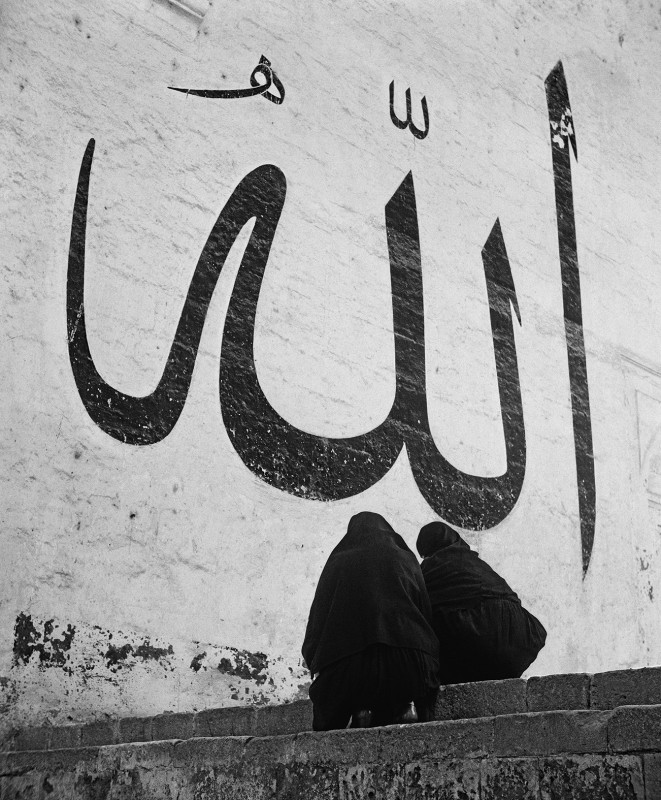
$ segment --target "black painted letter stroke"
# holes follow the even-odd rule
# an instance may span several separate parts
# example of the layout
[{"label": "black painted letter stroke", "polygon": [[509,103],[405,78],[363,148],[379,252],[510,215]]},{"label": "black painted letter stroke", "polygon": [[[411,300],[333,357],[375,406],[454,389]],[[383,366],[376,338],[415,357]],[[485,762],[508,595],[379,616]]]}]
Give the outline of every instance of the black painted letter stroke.
[{"label": "black painted letter stroke", "polygon": [[84,294],[86,209],[94,143],[91,139],[82,162],[73,216],[69,264],[67,309],[70,358],[74,376],[84,406],[96,424],[119,441],[141,445],[157,443],[171,431],[182,410],[189,387],[206,312],[228,252],[244,225],[252,218],[256,219],[238,271],[225,320],[220,359],[219,393],[222,416],[232,444],[247,467],[267,484],[300,497],[328,501],[349,497],[367,489],[387,473],[405,445],[418,488],[435,512],[452,524],[475,530],[489,529],[505,519],[518,499],[525,473],[526,443],[512,316],[513,308],[520,320],[515,290],[499,222],[495,223],[482,251],[507,460],[506,472],[496,477],[475,476],[458,470],[442,456],[432,438],[427,414],[423,288],[416,204],[412,174],[408,174],[385,207],[386,229],[390,261],[395,345],[396,391],[390,412],[380,425],[363,435],[337,439],[313,435],[290,425],[271,405],[260,387],[254,361],[253,344],[258,298],[271,247],[286,195],[285,175],[273,165],[258,166],[240,182],[216,220],[193,275],[164,372],[154,392],[144,397],[130,397],[112,388],[100,377],[90,354],[85,327]]},{"label": "black painted letter stroke", "polygon": [[581,292],[573,198],[570,145],[577,160],[576,138],[563,66],[560,60],[547,77],[545,83],[550,129],[562,287],[574,437],[581,539],[583,575],[587,574],[593,546],[596,516],[596,493],[591,419],[582,313]]}]

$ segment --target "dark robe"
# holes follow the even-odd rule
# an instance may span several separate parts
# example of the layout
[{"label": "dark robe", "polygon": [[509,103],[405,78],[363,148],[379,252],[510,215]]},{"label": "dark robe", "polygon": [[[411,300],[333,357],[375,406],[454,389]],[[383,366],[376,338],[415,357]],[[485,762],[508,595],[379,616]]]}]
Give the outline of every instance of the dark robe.
[{"label": "dark robe", "polygon": [[440,641],[441,683],[454,683],[519,677],[534,660],[545,643],[546,631],[540,622],[523,607],[518,596],[501,576],[482,560],[454,530],[441,521],[422,527],[417,543],[418,551],[423,558],[422,571],[431,602],[434,629]]},{"label": "dark robe", "polygon": [[310,611],[302,652],[308,668],[317,676],[309,691],[314,704],[317,730],[345,726],[353,711],[403,700],[416,700],[415,694],[437,687],[438,642],[431,626],[431,607],[418,561],[399,534],[378,514],[363,512],[351,518],[347,533],[331,553],[321,574]]}]

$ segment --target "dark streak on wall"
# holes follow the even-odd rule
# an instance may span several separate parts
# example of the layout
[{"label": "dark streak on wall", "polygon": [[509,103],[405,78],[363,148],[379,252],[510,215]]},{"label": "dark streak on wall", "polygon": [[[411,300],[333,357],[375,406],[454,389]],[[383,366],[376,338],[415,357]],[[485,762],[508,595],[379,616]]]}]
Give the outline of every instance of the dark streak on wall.
[{"label": "dark streak on wall", "polygon": [[109,643],[107,651],[104,656],[106,660],[106,666],[114,672],[129,664],[125,663],[129,656],[143,661],[152,660],[161,662],[164,667],[171,666],[167,656],[173,655],[173,648],[171,644],[166,648],[156,647],[152,645],[149,639],[145,639],[142,643],[134,647],[132,644],[128,643],[119,646]]},{"label": "dark streak on wall", "polygon": [[268,657],[262,653],[253,653],[249,651],[241,650],[234,648],[227,648],[233,653],[233,659],[227,658],[221,658],[217,668],[222,673],[248,680],[254,681],[259,685],[265,683],[267,679],[266,671],[268,666]]}]

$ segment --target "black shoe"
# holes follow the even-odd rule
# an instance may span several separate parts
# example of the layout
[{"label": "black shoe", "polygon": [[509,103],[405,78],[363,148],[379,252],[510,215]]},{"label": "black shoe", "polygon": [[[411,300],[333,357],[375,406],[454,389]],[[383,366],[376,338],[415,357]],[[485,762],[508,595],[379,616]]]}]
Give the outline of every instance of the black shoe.
[{"label": "black shoe", "polygon": [[355,711],[352,716],[350,728],[367,728],[372,726],[372,711],[368,709],[362,709]]},{"label": "black shoe", "polygon": [[410,702],[396,712],[392,724],[409,724],[418,722],[418,715],[414,703]]}]

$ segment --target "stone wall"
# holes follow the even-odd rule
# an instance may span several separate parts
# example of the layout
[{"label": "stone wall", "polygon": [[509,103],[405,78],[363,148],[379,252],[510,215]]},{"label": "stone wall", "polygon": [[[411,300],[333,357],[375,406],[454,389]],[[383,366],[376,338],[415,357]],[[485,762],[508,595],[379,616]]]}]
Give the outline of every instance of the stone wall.
[{"label": "stone wall", "polygon": [[[380,511],[413,546],[419,526],[439,516],[458,526],[483,557],[505,576],[549,631],[548,643],[530,674],[646,666],[661,660],[658,533],[661,378],[657,223],[661,204],[658,12],[634,3],[397,3],[212,3],[127,0],[28,4],[7,0],[0,11],[3,183],[2,498],[0,677],[5,724],[58,724],[112,715],[195,711],[209,706],[270,703],[305,696],[306,676],[298,651],[319,570],[354,512]],[[412,124],[405,123],[408,86]]]}]

